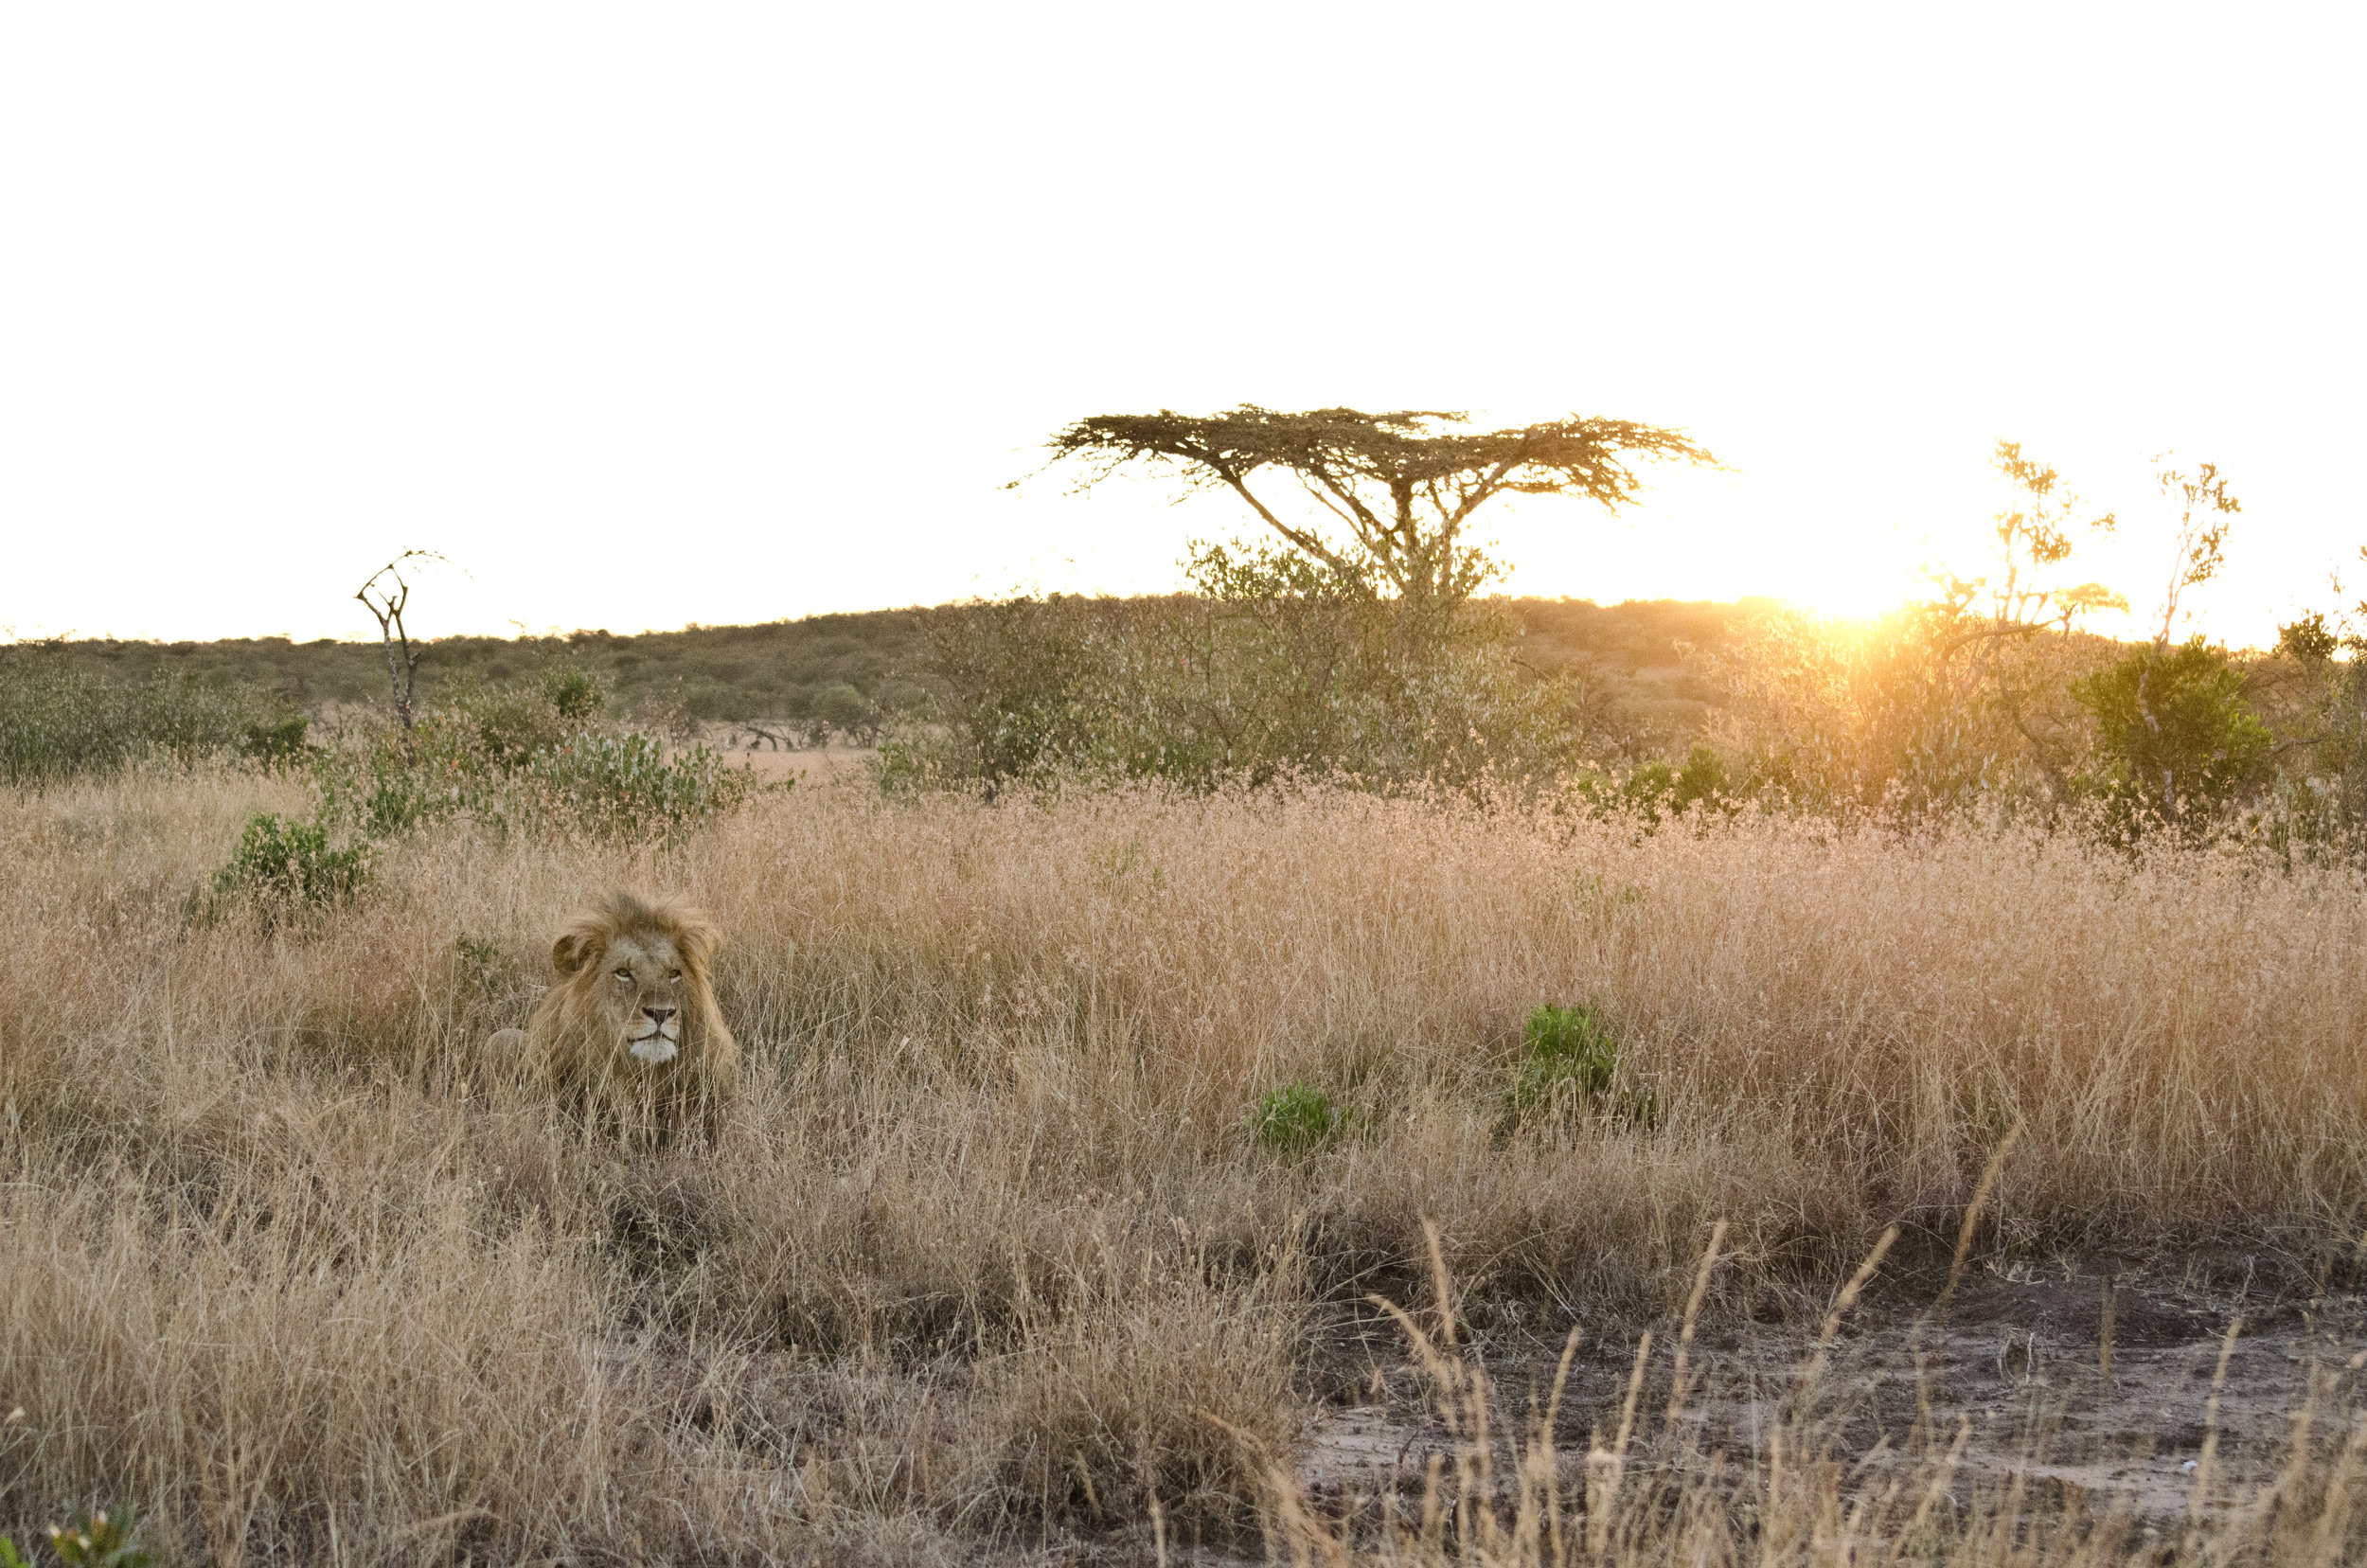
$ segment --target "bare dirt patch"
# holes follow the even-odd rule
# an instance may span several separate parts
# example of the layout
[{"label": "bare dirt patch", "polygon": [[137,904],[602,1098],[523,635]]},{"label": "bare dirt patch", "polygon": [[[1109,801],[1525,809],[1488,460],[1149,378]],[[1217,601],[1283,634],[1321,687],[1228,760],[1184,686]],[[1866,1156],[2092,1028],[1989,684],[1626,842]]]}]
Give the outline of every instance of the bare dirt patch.
[{"label": "bare dirt patch", "polygon": [[[1827,1455],[1872,1482],[1891,1458],[1963,1446],[1952,1470],[1967,1489],[2012,1479],[2059,1488],[2157,1531],[2187,1517],[2207,1465],[2205,1507],[2216,1514],[2249,1506],[2289,1460],[2304,1410],[2322,1437],[2340,1434],[2361,1398],[2367,1349],[2367,1297],[2246,1280],[2243,1258],[2203,1269],[2154,1266],[2140,1272],[2020,1263],[1973,1273],[1944,1313],[1902,1290],[1863,1302],[1835,1345],[1816,1395]],[[1705,1326],[1688,1350],[1690,1392],[1670,1411],[1673,1326],[1663,1325],[1640,1386],[1632,1474],[1706,1466],[1714,1456],[1763,1465],[1815,1352],[1819,1323],[1806,1317]],[[1300,1483],[1312,1500],[1419,1494],[1434,1456],[1450,1464],[1468,1441],[1441,1415],[1419,1363],[1387,1352],[1387,1324],[1361,1336],[1368,1371],[1323,1410],[1295,1463]],[[1627,1336],[1580,1345],[1554,1437],[1571,1483],[1581,1482],[1589,1448],[1611,1442],[1635,1367],[1636,1341]],[[1523,1423],[1552,1381],[1558,1347],[1482,1344],[1510,1426]]]}]

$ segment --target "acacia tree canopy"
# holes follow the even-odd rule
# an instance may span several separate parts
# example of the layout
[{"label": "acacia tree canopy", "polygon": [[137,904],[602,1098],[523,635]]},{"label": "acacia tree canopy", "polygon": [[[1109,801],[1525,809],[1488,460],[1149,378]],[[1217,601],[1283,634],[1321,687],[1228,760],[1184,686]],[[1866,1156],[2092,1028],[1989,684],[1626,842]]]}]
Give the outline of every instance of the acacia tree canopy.
[{"label": "acacia tree canopy", "polygon": [[[1461,412],[1410,410],[1370,414],[1344,407],[1286,414],[1249,404],[1218,415],[1105,415],[1079,420],[1049,442],[1057,457],[1087,464],[1086,489],[1136,460],[1178,472],[1187,491],[1224,487],[1239,494],[1264,522],[1298,549],[1342,572],[1373,570],[1409,599],[1452,602],[1468,597],[1494,569],[1482,551],[1462,543],[1467,523],[1480,505],[1502,493],[1580,495],[1611,508],[1634,499],[1643,487],[1628,459],[1646,456],[1717,466],[1717,458],[1680,432],[1625,420],[1575,418],[1491,432],[1470,431]],[[1253,491],[1250,482],[1262,469],[1294,481],[1344,525],[1354,545],[1340,548],[1316,530],[1288,523]]]}]

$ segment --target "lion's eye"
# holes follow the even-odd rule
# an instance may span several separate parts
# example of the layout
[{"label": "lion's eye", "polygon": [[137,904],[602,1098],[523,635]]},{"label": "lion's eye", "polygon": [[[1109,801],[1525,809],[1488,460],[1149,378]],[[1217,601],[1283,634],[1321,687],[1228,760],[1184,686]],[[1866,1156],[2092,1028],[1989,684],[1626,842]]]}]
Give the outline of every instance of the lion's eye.
[{"label": "lion's eye", "polygon": [[669,971],[667,977],[669,981],[679,981],[682,976],[682,971],[678,970]]},{"label": "lion's eye", "polygon": [[621,982],[629,982],[632,978],[630,969],[620,968],[614,971],[614,977]]}]

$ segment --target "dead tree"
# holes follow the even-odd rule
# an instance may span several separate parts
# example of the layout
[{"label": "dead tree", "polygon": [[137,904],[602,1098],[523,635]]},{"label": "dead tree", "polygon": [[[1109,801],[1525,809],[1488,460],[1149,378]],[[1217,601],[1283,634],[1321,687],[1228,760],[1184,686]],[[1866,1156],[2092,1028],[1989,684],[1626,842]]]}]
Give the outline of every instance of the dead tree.
[{"label": "dead tree", "polygon": [[406,561],[442,561],[447,559],[435,552],[413,549],[404,552],[370,576],[354,597],[372,614],[380,626],[388,666],[393,706],[402,730],[406,757],[411,750],[410,734],[414,725],[417,669],[423,649],[414,648],[403,619],[411,588],[401,569]]}]

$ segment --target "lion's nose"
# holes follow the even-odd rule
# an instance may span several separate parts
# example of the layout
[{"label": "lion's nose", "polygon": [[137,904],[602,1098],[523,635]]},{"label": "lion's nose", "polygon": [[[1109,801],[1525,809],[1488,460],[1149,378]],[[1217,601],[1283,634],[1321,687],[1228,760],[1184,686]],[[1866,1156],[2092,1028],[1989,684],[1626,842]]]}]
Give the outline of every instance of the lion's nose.
[{"label": "lion's nose", "polygon": [[673,1016],[676,1010],[672,1007],[646,1007],[641,1010],[651,1020],[661,1025]]}]

